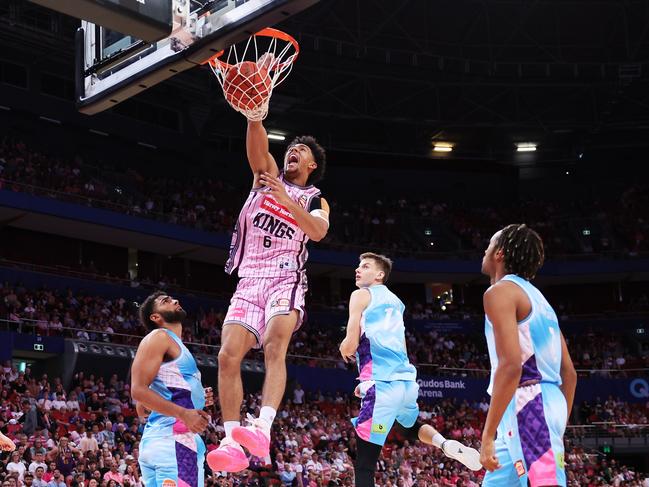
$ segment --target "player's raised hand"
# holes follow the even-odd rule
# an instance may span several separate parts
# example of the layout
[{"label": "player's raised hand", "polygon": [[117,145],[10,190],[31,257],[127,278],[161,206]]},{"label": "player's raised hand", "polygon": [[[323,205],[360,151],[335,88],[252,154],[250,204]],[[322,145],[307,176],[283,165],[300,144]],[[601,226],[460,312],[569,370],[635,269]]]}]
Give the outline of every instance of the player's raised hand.
[{"label": "player's raised hand", "polygon": [[190,432],[197,434],[202,433],[206,428],[208,424],[210,417],[208,413],[202,410],[192,409],[185,409],[179,418],[185,425]]},{"label": "player's raised hand", "polygon": [[283,183],[278,178],[267,172],[264,172],[260,177],[259,182],[264,186],[270,189],[270,192],[274,199],[280,204],[286,206],[293,202],[286,190]]},{"label": "player's raised hand", "polygon": [[488,439],[483,438],[481,447],[480,456],[480,462],[484,467],[487,470],[491,472],[500,468],[500,465],[497,457],[495,454],[494,438]]},{"label": "player's raised hand", "polygon": [[355,362],[355,355],[358,345],[358,344],[353,342],[350,338],[345,338],[341,343],[339,349],[341,355],[343,359],[346,363],[351,363]]},{"label": "player's raised hand", "polygon": [[214,405],[214,400],[213,391],[211,387],[206,387],[205,389],[204,387],[205,399],[205,407],[210,407]]}]

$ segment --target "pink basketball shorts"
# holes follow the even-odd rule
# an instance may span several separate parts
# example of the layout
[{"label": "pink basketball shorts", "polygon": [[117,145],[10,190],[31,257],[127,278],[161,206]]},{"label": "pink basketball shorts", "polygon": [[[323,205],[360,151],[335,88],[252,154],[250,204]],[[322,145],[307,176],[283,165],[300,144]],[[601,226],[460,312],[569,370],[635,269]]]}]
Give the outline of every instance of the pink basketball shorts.
[{"label": "pink basketball shorts", "polygon": [[239,324],[255,335],[257,342],[257,349],[262,347],[266,326],[273,317],[279,315],[287,315],[294,309],[298,311],[298,320],[294,331],[297,331],[303,322],[305,298],[307,287],[306,278],[301,278],[297,283],[295,275],[290,277],[266,278],[245,277],[240,279],[235,292],[231,300],[223,325]]}]

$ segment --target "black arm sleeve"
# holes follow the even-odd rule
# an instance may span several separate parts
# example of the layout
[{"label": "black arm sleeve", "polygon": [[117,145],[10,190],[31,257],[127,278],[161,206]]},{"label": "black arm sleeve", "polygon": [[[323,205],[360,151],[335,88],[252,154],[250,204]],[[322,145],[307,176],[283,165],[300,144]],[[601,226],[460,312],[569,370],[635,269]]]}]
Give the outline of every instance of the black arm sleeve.
[{"label": "black arm sleeve", "polygon": [[310,212],[317,209],[322,209],[321,198],[319,197],[313,197],[311,201],[307,210],[309,212]]}]

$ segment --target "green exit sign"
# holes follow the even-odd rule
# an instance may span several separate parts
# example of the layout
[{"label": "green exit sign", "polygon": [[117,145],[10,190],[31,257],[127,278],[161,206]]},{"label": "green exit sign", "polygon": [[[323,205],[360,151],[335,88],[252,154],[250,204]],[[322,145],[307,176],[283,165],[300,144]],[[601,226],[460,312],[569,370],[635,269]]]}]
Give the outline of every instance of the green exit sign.
[{"label": "green exit sign", "polygon": [[609,445],[603,445],[602,448],[602,453],[606,454],[610,454],[611,452],[611,446]]}]

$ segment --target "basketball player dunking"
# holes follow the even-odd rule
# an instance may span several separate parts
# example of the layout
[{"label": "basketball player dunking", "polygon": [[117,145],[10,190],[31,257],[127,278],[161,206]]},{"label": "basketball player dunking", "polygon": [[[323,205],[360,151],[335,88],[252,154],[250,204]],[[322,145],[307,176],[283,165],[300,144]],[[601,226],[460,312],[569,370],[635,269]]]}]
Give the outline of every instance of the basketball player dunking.
[{"label": "basketball player dunking", "polygon": [[[248,160],[253,173],[253,187],[242,209],[234,231],[226,272],[231,273],[238,269],[239,282],[224,321],[218,371],[218,389],[226,436],[217,449],[208,454],[208,463],[214,471],[238,472],[249,465],[242,446],[255,456],[264,457],[269,454],[271,427],[285,390],[286,378],[285,356],[292,335],[300,326],[304,316],[304,301],[307,284],[304,266],[307,259],[306,243],[310,240],[319,241],[326,236],[329,225],[329,206],[312,184],[322,179],[326,162],[324,149],[310,136],[299,137],[292,141],[285,153],[281,172],[269,150],[267,133],[261,122],[249,121],[246,140]],[[241,360],[253,348],[263,348],[266,372],[262,395],[262,405],[258,418],[248,417],[249,426],[240,426],[240,411],[243,399]]]}]

